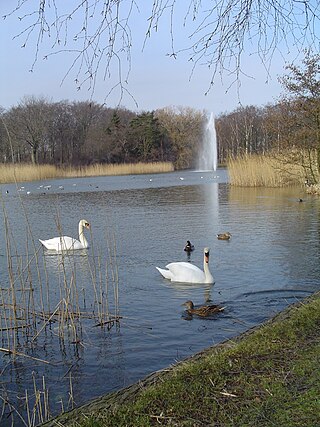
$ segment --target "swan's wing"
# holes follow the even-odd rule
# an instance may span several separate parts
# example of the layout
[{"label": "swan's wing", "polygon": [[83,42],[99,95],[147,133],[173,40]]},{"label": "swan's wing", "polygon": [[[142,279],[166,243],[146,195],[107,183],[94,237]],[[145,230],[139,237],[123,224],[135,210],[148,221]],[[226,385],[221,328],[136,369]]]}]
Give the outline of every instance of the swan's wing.
[{"label": "swan's wing", "polygon": [[170,270],[170,271],[174,271],[178,268],[179,270],[183,268],[184,268],[195,271],[202,271],[196,266],[188,262],[174,262],[166,265],[166,268]]},{"label": "swan's wing", "polygon": [[79,249],[83,249],[83,245],[77,240],[71,237],[67,236],[62,236],[46,240],[41,240],[39,239],[42,244],[49,250],[63,251],[68,250]]},{"label": "swan's wing", "polygon": [[39,240],[43,245],[44,246],[49,250],[59,250],[60,246],[60,241],[61,243],[60,237],[57,237],[46,240],[43,240],[39,239]]},{"label": "swan's wing", "polygon": [[[86,248],[88,246],[84,246],[81,242],[76,239],[69,237],[65,236],[64,235],[63,244],[63,250],[77,250]],[[65,238],[67,237],[67,241]]]},{"label": "swan's wing", "polygon": [[166,267],[170,271],[171,275],[171,280],[176,282],[199,283],[204,283],[205,279],[205,275],[203,271],[196,266],[190,263],[186,262],[175,262],[167,265]]},{"label": "swan's wing", "polygon": [[168,270],[163,269],[158,267],[155,268],[160,272],[160,273],[163,277],[169,280],[172,280],[172,273]]}]

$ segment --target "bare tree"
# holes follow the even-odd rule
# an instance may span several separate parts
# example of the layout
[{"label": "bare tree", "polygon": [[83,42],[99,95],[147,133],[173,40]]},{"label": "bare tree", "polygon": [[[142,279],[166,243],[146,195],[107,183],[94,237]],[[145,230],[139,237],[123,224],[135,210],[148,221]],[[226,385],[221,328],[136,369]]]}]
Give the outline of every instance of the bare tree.
[{"label": "bare tree", "polygon": [[174,164],[177,169],[181,169],[195,167],[197,161],[201,143],[203,136],[204,125],[207,119],[204,112],[201,112],[191,108],[179,107],[167,107],[167,108],[156,110],[156,116],[160,123],[166,131],[171,141],[174,158]]},{"label": "bare tree", "polygon": [[[72,57],[71,67],[66,70],[66,78],[71,72],[75,72],[75,81],[78,88],[87,83],[94,93],[96,80],[102,72],[104,79],[117,74],[116,87],[120,88],[121,96],[126,90],[125,83],[130,72],[131,66],[132,29],[135,25],[137,13],[143,12],[146,17],[145,26],[140,29],[145,36],[145,42],[161,27],[170,26],[171,44],[168,48],[168,55],[174,58],[184,53],[192,64],[191,75],[195,67],[204,65],[212,70],[211,78],[208,84],[208,92],[218,76],[224,72],[234,76],[234,81],[239,83],[239,77],[243,71],[242,60],[244,52],[257,54],[264,65],[267,74],[275,52],[280,50],[285,58],[293,45],[298,51],[307,46],[319,44],[319,20],[320,14],[319,3],[305,0],[262,0],[258,1],[246,0],[218,0],[214,1],[194,0],[183,2],[176,0],[154,0],[150,2],[135,0],[80,0],[69,2],[62,0],[40,0],[36,2],[29,0],[16,0],[16,7],[2,18],[8,19],[13,18],[21,20],[21,31],[15,36],[22,40],[22,46],[35,42],[35,55],[32,68],[38,60],[43,42],[49,39],[51,47],[44,58],[67,51]],[[182,26],[186,32],[185,40],[181,46],[176,45],[175,35]]]},{"label": "bare tree", "polygon": [[27,151],[29,155],[29,158],[33,164],[39,163],[39,154],[46,152],[48,143],[48,125],[50,121],[50,109],[48,101],[44,98],[24,97],[17,107],[12,108],[7,115],[6,119],[8,123],[8,128],[12,140],[11,142],[16,148],[13,150],[16,152],[12,160],[15,161],[25,157]]},{"label": "bare tree", "polygon": [[295,163],[299,163],[303,167],[306,178],[312,182],[319,182],[320,172],[320,54],[314,54],[311,50],[307,50],[301,64],[298,66],[291,64],[286,67],[288,74],[279,79],[285,90],[281,104],[285,113],[285,120],[287,129],[287,133],[283,141],[284,148],[294,146],[297,153],[293,160]]}]

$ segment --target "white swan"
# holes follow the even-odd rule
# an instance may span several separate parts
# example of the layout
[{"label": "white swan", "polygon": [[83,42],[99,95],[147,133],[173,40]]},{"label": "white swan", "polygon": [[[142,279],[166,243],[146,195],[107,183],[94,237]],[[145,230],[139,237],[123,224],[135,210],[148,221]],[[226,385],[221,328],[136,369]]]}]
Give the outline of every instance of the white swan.
[{"label": "white swan", "polygon": [[156,267],[157,270],[161,273],[163,277],[174,282],[195,283],[203,283],[212,284],[214,283],[214,279],[209,269],[209,248],[204,248],[204,272],[196,266],[190,263],[186,262],[176,262],[170,263],[166,266],[167,270]]},{"label": "white swan", "polygon": [[90,228],[89,222],[85,220],[79,220],[79,241],[71,237],[67,236],[61,236],[53,238],[47,240],[43,240],[39,239],[40,242],[49,250],[63,251],[72,250],[76,250],[88,248],[88,243],[85,237],[84,232],[84,228]]}]

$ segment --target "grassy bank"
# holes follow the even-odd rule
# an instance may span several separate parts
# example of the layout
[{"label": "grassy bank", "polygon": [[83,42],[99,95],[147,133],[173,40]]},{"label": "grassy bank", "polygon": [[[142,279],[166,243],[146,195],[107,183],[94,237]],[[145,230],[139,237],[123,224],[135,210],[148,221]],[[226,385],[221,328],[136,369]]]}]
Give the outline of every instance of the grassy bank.
[{"label": "grassy bank", "polygon": [[0,183],[5,183],[29,181],[62,178],[96,176],[119,175],[158,173],[169,172],[174,170],[172,162],[155,162],[153,163],[117,164],[98,164],[76,168],[62,168],[52,165],[13,164],[0,164]]},{"label": "grassy bank", "polygon": [[52,426],[79,426],[83,427],[128,426],[239,426],[297,426],[313,427],[319,424],[320,402],[320,293],[291,307],[260,327],[248,332],[237,338],[211,348],[198,355],[163,372],[149,376],[146,380],[123,391],[108,395],[46,424]]}]

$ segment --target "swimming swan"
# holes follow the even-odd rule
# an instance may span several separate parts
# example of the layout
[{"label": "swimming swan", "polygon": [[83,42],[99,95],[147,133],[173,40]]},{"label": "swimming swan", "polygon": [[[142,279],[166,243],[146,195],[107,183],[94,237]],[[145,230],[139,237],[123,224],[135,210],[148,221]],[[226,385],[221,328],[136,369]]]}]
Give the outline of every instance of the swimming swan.
[{"label": "swimming swan", "polygon": [[157,270],[161,273],[163,277],[173,282],[194,283],[202,283],[213,284],[214,280],[212,275],[209,269],[209,248],[204,248],[204,272],[200,269],[192,264],[187,262],[176,262],[170,263],[166,266],[167,270],[156,267]]},{"label": "swimming swan", "polygon": [[71,237],[67,236],[61,236],[53,238],[47,240],[43,240],[39,239],[43,246],[50,250],[63,251],[72,250],[76,250],[88,248],[88,243],[85,237],[84,232],[84,228],[90,229],[90,225],[88,221],[84,220],[79,220],[79,241]]}]

